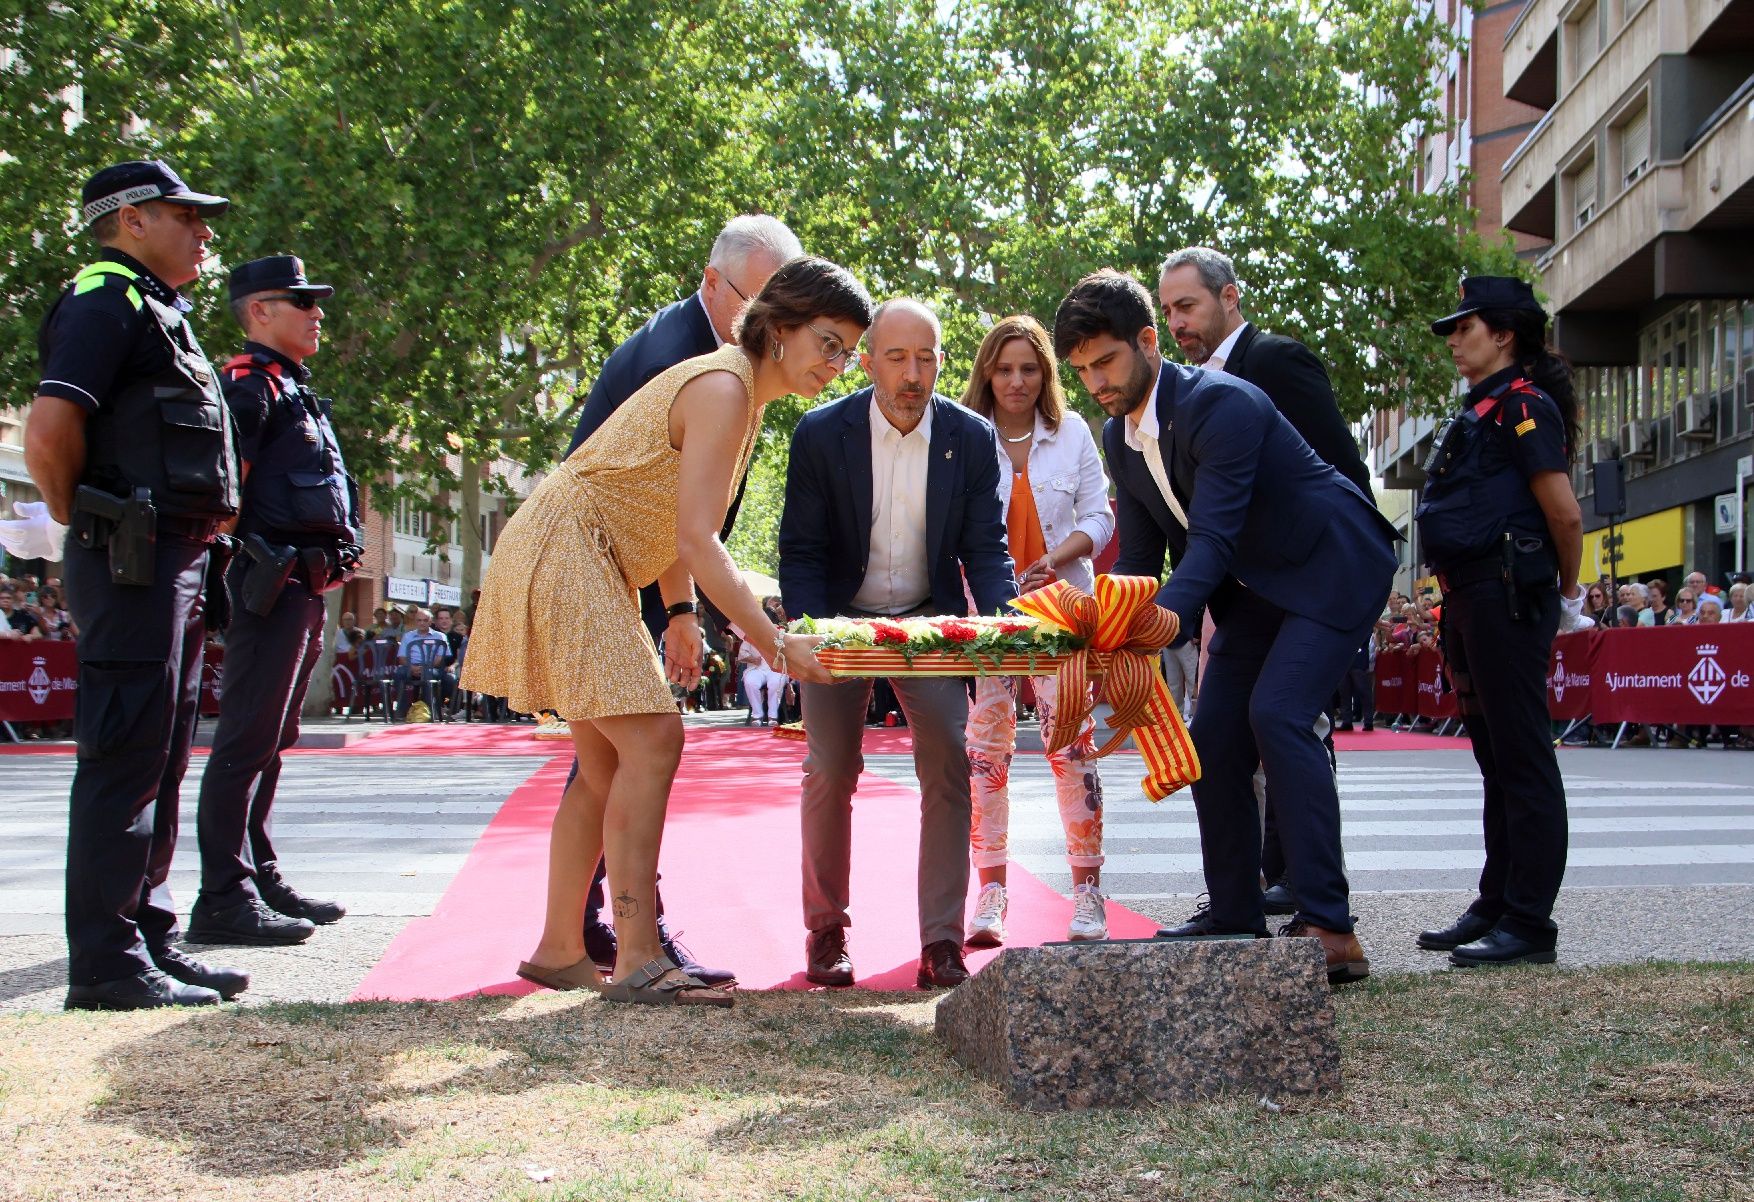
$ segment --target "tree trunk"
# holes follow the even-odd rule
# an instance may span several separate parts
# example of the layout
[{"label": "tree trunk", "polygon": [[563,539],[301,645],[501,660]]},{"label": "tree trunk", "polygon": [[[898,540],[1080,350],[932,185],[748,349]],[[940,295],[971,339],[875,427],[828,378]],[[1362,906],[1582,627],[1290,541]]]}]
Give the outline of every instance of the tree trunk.
[{"label": "tree trunk", "polygon": [[467,608],[473,593],[480,585],[484,549],[482,540],[481,505],[482,463],[465,452],[461,461],[461,490],[458,527],[456,540],[462,548],[462,559],[460,583],[462,607]]}]

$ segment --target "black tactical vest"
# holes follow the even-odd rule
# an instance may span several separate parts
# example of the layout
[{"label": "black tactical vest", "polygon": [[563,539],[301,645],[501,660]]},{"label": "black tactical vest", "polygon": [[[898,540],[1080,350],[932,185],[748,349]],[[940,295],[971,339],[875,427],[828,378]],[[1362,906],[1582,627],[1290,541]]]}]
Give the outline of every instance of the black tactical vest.
[{"label": "black tactical vest", "polygon": [[355,505],[351,480],[346,473],[327,404],[300,382],[288,379],[278,363],[262,354],[240,354],[225,364],[225,375],[234,380],[253,374],[264,379],[271,398],[260,447],[244,486],[243,514],[238,534],[261,533],[272,541],[303,543],[311,540],[352,542]]},{"label": "black tactical vest", "polygon": [[238,472],[231,420],[216,376],[182,312],[130,288],[130,300],[147,320],[139,337],[161,340],[166,350],[164,366],[152,375],[124,380],[86,424],[87,460],[81,483],[127,497],[135,487],[147,487],[159,512],[175,516],[225,518],[237,513],[239,501]]}]

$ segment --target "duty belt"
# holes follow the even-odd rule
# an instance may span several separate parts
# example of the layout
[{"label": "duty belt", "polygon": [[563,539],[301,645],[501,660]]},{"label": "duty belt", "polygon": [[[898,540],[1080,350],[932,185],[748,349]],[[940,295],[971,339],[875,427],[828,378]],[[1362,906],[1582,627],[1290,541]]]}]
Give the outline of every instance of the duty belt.
[{"label": "duty belt", "polygon": [[223,523],[222,519],[203,517],[168,515],[161,512],[156,519],[157,532],[161,535],[169,535],[202,543],[211,543],[220,530]]},{"label": "duty belt", "polygon": [[1446,570],[1439,570],[1436,574],[1442,589],[1445,593],[1485,581],[1502,581],[1504,577],[1504,566],[1500,557],[1495,555],[1466,561]]}]

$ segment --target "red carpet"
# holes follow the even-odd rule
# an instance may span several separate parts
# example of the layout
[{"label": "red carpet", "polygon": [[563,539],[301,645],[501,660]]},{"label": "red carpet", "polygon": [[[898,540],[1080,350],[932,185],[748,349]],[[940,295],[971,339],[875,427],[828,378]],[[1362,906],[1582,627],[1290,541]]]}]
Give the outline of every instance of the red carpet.
[{"label": "red carpet", "polygon": [[[808,988],[802,977],[804,932],[800,918],[798,796],[803,744],[774,738],[768,730],[691,729],[672,800],[662,859],[666,905],[689,948],[706,963],[735,967],[745,989]],[[523,993],[534,988],[514,977],[516,963],[536,942],[541,920],[548,828],[569,763],[563,755],[541,769],[502,806],[431,917],[412,921],[356,990],[355,998],[434,999],[481,993]],[[855,799],[850,947],[865,989],[911,989],[919,953],[915,891],[919,797],[914,789],[867,774]],[[1010,942],[1024,946],[1064,938],[1072,904],[1015,865],[1011,868]],[[1119,938],[1148,936],[1156,923],[1110,902],[1110,935]],[[970,968],[978,968],[996,952],[970,953]]]},{"label": "red carpet", "polygon": [[533,725],[523,724],[510,725],[466,723],[416,723],[380,727],[367,738],[344,748],[300,750],[328,755],[416,755],[571,756],[571,739],[535,738]]}]

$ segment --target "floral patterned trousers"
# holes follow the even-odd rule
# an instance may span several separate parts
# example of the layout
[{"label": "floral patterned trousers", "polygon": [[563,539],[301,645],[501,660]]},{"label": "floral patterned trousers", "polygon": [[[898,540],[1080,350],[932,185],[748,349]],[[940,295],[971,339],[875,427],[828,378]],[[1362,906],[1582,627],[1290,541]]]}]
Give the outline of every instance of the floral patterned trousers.
[{"label": "floral patterned trousers", "polygon": [[[1008,863],[1009,800],[1008,779],[1016,744],[1018,677],[978,676],[965,736],[971,771],[973,811],[971,846],[975,868],[996,868]],[[1067,858],[1074,867],[1102,866],[1102,788],[1094,757],[1094,719],[1087,717],[1078,737],[1064,749],[1047,756],[1055,778],[1057,802],[1065,832]],[[1057,677],[1032,677],[1042,738],[1045,744],[1052,739],[1058,714]]]}]

